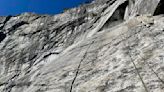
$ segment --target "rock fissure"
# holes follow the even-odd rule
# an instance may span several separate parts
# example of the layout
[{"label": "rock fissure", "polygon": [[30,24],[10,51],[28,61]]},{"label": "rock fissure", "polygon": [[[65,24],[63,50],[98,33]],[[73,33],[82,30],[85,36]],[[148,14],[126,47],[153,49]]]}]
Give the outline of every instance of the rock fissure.
[{"label": "rock fissure", "polygon": [[160,82],[164,84],[164,80],[162,80],[159,76],[150,65],[147,61],[146,62],[144,58],[140,56],[142,59],[147,65],[156,76],[160,81]]},{"label": "rock fissure", "polygon": [[6,34],[2,32],[0,32],[0,43],[6,38]]},{"label": "rock fissure", "polygon": [[[160,81],[163,85],[164,84],[164,80],[159,77],[158,73],[155,72],[155,71],[151,66],[145,59],[145,58],[140,55],[138,56],[143,60],[146,65],[147,63],[147,65],[155,75]],[[156,47],[158,47],[156,43],[154,42],[152,43],[155,43]],[[155,40],[155,37],[152,39]],[[151,53],[153,53],[152,51]]]},{"label": "rock fissure", "polygon": [[75,77],[73,79],[72,84],[71,82],[70,92],[72,92],[73,88],[73,86],[78,76],[81,65],[87,55],[88,51],[90,48],[90,46],[95,42],[93,41],[87,48],[83,56],[82,55],[82,59],[80,61],[78,66],[76,70]]},{"label": "rock fissure", "polygon": [[6,17],[3,23],[3,24],[0,28],[0,30],[2,30],[7,22],[13,17],[10,15]]},{"label": "rock fissure", "polygon": [[75,92],[73,91],[82,92],[136,92],[148,91],[153,92],[159,92],[164,90],[164,82],[163,78],[164,74],[163,70],[164,68],[164,55],[163,51],[164,47],[164,36],[163,32],[164,28],[164,16],[159,14],[163,14],[163,0],[93,0],[95,1],[65,11],[61,14],[53,15],[43,15],[28,13],[21,14],[16,16],[0,17],[0,92]]},{"label": "rock fissure", "polygon": [[[142,83],[145,90],[145,92],[149,92],[148,88],[147,88],[146,84],[143,79],[135,63],[130,54],[132,53],[129,52],[130,61],[131,61],[136,71],[138,76],[139,76],[140,80]],[[129,50],[132,50],[130,49],[132,48],[128,47]]]},{"label": "rock fissure", "polygon": [[12,34],[9,32],[12,32],[23,25],[28,24],[30,23],[23,21],[20,22],[14,25],[10,28],[9,28],[7,33],[10,34]]}]

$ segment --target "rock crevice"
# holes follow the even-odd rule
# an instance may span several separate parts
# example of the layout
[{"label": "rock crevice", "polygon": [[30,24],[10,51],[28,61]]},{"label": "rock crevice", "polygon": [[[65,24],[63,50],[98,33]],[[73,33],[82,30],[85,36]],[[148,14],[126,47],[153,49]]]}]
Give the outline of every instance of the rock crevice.
[{"label": "rock crevice", "polygon": [[66,10],[64,13],[56,15],[41,15],[29,13],[20,14],[16,16],[0,17],[0,92],[140,92],[144,91],[149,92],[162,92],[164,89],[164,61],[164,17],[162,16],[163,12],[163,0],[94,0],[91,2],[78,7]]}]

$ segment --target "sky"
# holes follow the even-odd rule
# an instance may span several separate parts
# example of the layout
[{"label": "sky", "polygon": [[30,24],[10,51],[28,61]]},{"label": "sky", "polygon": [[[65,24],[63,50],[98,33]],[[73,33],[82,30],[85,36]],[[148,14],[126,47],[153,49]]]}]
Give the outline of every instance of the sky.
[{"label": "sky", "polygon": [[83,3],[89,0],[0,0],[0,16],[15,15],[25,12],[33,12],[39,14],[56,14],[61,13],[64,9],[78,6],[78,5]]}]

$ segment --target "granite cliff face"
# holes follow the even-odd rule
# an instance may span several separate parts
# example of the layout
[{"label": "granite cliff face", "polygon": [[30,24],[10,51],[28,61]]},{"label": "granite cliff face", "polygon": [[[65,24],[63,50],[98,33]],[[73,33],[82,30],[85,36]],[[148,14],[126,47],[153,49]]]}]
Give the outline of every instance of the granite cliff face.
[{"label": "granite cliff face", "polygon": [[79,7],[70,9],[61,14],[55,15],[39,15],[30,13],[26,13],[15,16],[0,17],[0,92],[164,92],[164,16],[162,15],[164,12],[164,0],[94,0],[92,3],[79,6]]}]

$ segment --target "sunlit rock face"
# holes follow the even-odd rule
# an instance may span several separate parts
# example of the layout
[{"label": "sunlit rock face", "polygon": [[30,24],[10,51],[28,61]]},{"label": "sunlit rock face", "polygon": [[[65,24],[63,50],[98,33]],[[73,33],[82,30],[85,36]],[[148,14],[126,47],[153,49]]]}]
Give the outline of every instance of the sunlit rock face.
[{"label": "sunlit rock face", "polygon": [[90,3],[82,5],[76,8],[70,9],[61,14],[55,15],[39,15],[30,13],[26,13],[15,16],[0,17],[0,92],[163,92],[164,90],[164,25],[163,8],[164,4],[162,0],[96,0]]}]

